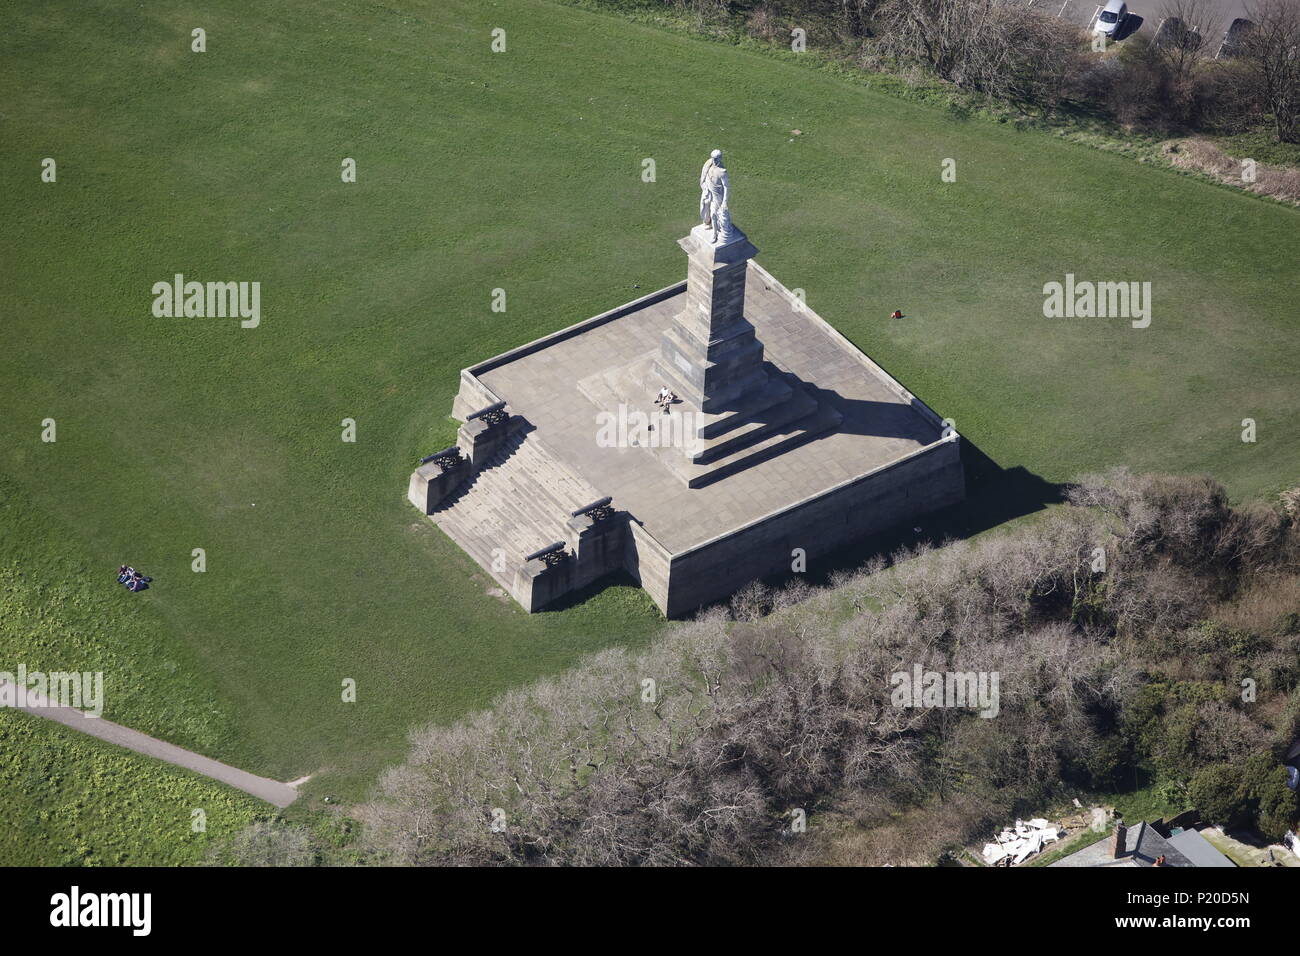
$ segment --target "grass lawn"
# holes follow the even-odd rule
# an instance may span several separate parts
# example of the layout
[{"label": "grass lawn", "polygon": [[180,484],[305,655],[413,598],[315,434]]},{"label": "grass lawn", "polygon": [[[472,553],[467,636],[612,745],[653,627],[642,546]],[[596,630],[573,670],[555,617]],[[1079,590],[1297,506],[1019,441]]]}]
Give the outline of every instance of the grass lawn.
[{"label": "grass lawn", "polygon": [[[106,671],[107,717],[279,780],[315,773],[308,795],[360,798],[380,769],[403,756],[408,727],[485,706],[501,690],[563,668],[598,647],[647,641],[660,618],[634,587],[612,587],[565,611],[529,616],[487,594],[487,576],[404,501],[414,458],[442,446],[459,368],[681,279],[685,263],[674,241],[693,221],[699,165],[715,144],[728,151],[737,216],[771,271],[956,426],[995,463],[1053,483],[1108,464],[1215,474],[1239,500],[1293,485],[1300,456],[1300,390],[1295,387],[1300,212],[1053,138],[880,95],[831,73],[539,0],[326,4],[291,0],[263,8],[229,0],[165,6],[23,1],[0,12],[0,77],[9,93],[0,116],[1,231],[0,466],[0,665]],[[1042,286],[1070,272],[1082,279],[1152,282],[1153,320],[1141,331],[1122,319],[1044,319]],[[180,272],[190,280],[260,281],[262,321],[153,318],[151,286]],[[153,590],[131,596],[113,582],[121,561],[155,576]],[[207,53],[190,53],[192,28],[207,30]],[[340,182],[343,157],[356,158],[358,182]],[[40,182],[42,158],[57,160],[57,183]],[[506,29],[507,53],[490,52],[494,27]],[[356,419],[357,442],[340,442],[342,419]],[[490,311],[493,289],[507,290],[508,312]],[[206,549],[207,572],[191,572],[192,548]],[[1257,443],[1239,440],[1246,417],[1258,421]],[[357,680],[358,703],[340,701],[344,679]],[[57,442],[40,441],[44,418],[57,420]],[[956,160],[957,182],[940,182],[943,159]],[[657,182],[641,181],[644,158],[656,160]]]},{"label": "grass lawn", "polygon": [[[62,866],[183,865],[201,862],[209,847],[271,809],[258,800],[194,774],[124,750],[29,714],[0,709],[0,732],[5,758],[0,764],[0,860],[6,866]],[[199,818],[203,828],[194,832]]]},{"label": "grass lawn", "polygon": [[1111,794],[1102,794],[1090,798],[1093,804],[1114,806],[1116,815],[1132,826],[1141,821],[1152,822],[1159,819],[1168,819],[1192,808],[1185,799],[1171,798],[1164,793],[1162,784],[1146,768],[1136,768],[1135,775],[1140,785],[1133,789]]}]

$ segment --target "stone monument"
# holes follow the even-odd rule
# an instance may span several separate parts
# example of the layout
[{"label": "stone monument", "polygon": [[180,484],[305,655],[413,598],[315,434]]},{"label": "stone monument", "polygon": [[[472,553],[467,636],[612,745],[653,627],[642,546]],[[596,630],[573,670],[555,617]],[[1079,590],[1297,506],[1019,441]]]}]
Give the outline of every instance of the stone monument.
[{"label": "stone monument", "polygon": [[[498,587],[532,612],[615,571],[631,574],[669,617],[721,599],[754,579],[790,572],[794,555],[804,562],[857,539],[962,500],[965,491],[958,434],[756,262],[757,249],[731,218],[731,177],[716,149],[700,171],[700,221],[678,244],[687,255],[687,279],[463,370],[452,414],[463,422],[455,446],[426,457],[411,478],[407,498],[453,539]],[[676,400],[661,407],[653,398],[666,389]]]},{"label": "stone monument", "polygon": [[793,440],[810,438],[840,423],[840,416],[833,408],[821,406],[799,382],[764,359],[764,347],[744,313],[749,260],[759,252],[741,229],[733,224],[729,213],[730,185],[721,152],[715,149],[701,172],[703,222],[677,243],[688,256],[686,293],[682,308],[662,335],[661,348],[642,387],[661,379],[682,401],[676,410],[690,433],[680,449],[684,458],[666,454],[663,461],[691,488],[721,478],[744,463],[748,452],[763,451],[762,439],[777,432]]}]

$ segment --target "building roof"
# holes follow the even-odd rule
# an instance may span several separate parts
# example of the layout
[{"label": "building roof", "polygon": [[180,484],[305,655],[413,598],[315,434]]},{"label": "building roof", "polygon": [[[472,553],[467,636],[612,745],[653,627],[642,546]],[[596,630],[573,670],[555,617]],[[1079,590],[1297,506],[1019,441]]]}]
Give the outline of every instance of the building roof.
[{"label": "building roof", "polygon": [[1168,842],[1197,867],[1235,867],[1234,863],[1217,849],[1196,830],[1187,829],[1168,838]]},{"label": "building roof", "polygon": [[1130,830],[1128,836],[1129,855],[1137,866],[1152,866],[1158,858],[1164,857],[1163,865],[1177,867],[1193,867],[1197,865],[1175,847],[1153,827],[1145,822],[1141,822],[1135,830]]},{"label": "building roof", "polygon": [[1100,840],[1052,864],[1063,867],[1151,867],[1159,857],[1164,857],[1163,866],[1190,867],[1234,865],[1196,831],[1187,830],[1171,838],[1164,837],[1152,826],[1144,821],[1126,830],[1124,854],[1118,858],[1111,856],[1111,838]]}]

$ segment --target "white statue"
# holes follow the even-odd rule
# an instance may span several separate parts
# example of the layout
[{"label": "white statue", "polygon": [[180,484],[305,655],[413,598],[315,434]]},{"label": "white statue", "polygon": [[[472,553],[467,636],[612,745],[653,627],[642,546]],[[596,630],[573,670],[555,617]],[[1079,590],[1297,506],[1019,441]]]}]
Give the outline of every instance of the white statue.
[{"label": "white statue", "polygon": [[724,244],[735,238],[729,211],[729,181],[720,150],[714,149],[702,169],[700,177],[700,186],[702,191],[700,207],[701,221],[712,229],[714,246]]}]

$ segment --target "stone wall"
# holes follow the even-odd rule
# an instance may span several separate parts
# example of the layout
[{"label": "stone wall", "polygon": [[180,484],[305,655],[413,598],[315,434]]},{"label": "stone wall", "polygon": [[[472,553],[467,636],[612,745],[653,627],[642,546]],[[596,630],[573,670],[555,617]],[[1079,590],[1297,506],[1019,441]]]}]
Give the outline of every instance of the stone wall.
[{"label": "stone wall", "polygon": [[465,422],[468,415],[478,410],[494,404],[501,400],[476,377],[469,368],[461,371],[459,389],[453,405],[452,416],[460,422]]},{"label": "stone wall", "polygon": [[583,514],[572,518],[566,523],[567,541],[574,556],[574,588],[583,587],[623,567],[626,550],[626,530],[628,523],[627,515],[623,513],[611,516],[602,521],[594,521],[589,515]]},{"label": "stone wall", "polygon": [[665,600],[642,577],[642,584],[668,617],[678,617],[709,603],[720,601],[752,580],[790,572],[794,548],[802,548],[811,560],[861,537],[876,533],[962,500],[966,489],[957,436],[920,449],[911,456],[763,518],[731,534],[672,557]]},{"label": "stone wall", "polygon": [[410,477],[408,488],[408,500],[424,514],[428,515],[433,513],[438,504],[468,478],[471,472],[470,462],[463,457],[456,466],[446,471],[436,462],[427,462],[415,470]]},{"label": "stone wall", "polygon": [[625,514],[617,514],[602,521],[593,521],[589,515],[578,515],[566,524],[569,558],[551,566],[539,559],[521,562],[515,570],[509,590],[513,599],[531,614],[541,610],[572,591],[580,589],[624,567],[627,551],[627,530],[630,523]]},{"label": "stone wall", "polygon": [[670,576],[669,572],[671,556],[667,550],[635,520],[628,520],[625,540],[624,567],[639,583],[663,613],[667,614]]}]

